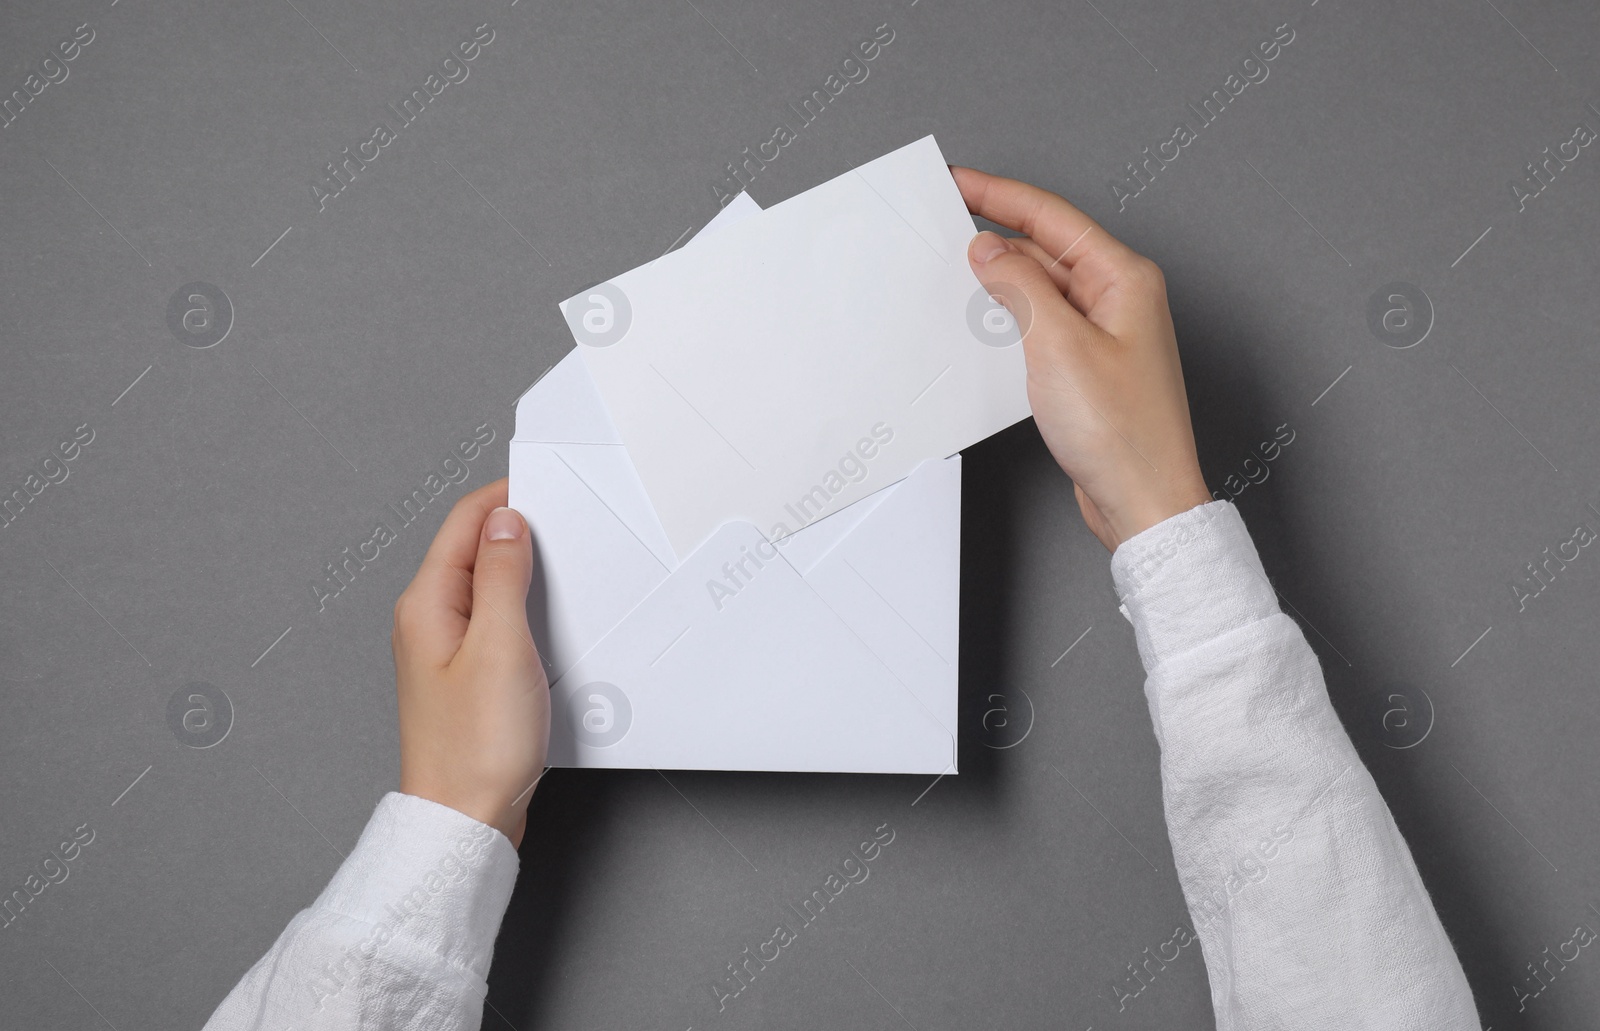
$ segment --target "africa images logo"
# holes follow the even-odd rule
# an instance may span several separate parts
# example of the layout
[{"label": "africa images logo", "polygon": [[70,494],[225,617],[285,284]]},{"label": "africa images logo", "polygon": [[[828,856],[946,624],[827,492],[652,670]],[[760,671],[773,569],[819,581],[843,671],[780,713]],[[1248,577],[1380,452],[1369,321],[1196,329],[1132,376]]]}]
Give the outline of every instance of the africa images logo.
[{"label": "africa images logo", "polygon": [[632,725],[632,707],[626,693],[614,684],[594,680],[583,685],[569,695],[561,697],[557,705],[564,710],[565,719],[575,741],[590,748],[605,748],[615,745],[625,737]]},{"label": "africa images logo", "polygon": [[231,330],[234,314],[231,300],[221,288],[205,282],[195,281],[183,285],[172,294],[167,305],[166,318],[169,329],[176,339],[195,349],[207,349],[221,342]]},{"label": "africa images logo", "polygon": [[191,682],[174,692],[169,698],[166,715],[169,728],[180,742],[194,749],[205,749],[215,746],[227,737],[233,723],[234,712],[231,700],[227,694],[216,686],[202,682]]},{"label": "africa images logo", "polygon": [[564,313],[573,336],[581,344],[593,347],[605,347],[619,342],[626,334],[631,324],[631,307],[625,294],[615,283],[603,282],[585,291],[581,300],[575,298],[568,305]]}]

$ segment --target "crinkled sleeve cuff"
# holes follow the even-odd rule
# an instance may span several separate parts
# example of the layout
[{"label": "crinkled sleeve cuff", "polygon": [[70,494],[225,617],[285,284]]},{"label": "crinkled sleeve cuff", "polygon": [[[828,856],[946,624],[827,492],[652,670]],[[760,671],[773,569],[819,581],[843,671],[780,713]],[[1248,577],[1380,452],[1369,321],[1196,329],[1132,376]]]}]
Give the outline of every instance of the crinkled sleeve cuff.
[{"label": "crinkled sleeve cuff", "polygon": [[502,833],[449,807],[411,795],[390,791],[379,803],[354,850],[318,898],[312,909],[329,910],[382,930],[385,938],[400,940],[439,956],[448,965],[482,980],[487,978],[494,942],[520,867],[517,852]]},{"label": "crinkled sleeve cuff", "polygon": [[1266,577],[1255,548],[1236,506],[1228,501],[1213,501],[1173,516],[1121,543],[1112,556],[1111,570],[1122,613],[1133,626],[1141,659],[1147,672],[1154,671],[1162,662],[1230,631],[1279,613],[1276,594]]}]

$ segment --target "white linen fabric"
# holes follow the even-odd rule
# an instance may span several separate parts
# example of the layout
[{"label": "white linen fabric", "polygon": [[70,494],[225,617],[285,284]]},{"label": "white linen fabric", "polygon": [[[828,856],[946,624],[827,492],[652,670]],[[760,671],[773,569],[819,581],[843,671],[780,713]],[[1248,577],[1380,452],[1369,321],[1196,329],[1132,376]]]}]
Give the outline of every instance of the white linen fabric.
[{"label": "white linen fabric", "polygon": [[410,795],[391,791],[380,800],[357,844],[313,905],[297,914],[268,952],[249,970],[205,1025],[206,1031],[461,1031],[480,1027],[492,948],[520,866],[517,853],[505,835],[451,808]]},{"label": "white linen fabric", "polygon": [[1469,987],[1394,820],[1332,708],[1317,658],[1296,623],[1283,613],[1238,510],[1230,501],[1214,501],[1179,514],[1121,543],[1110,563],[1123,613],[1132,624],[1147,677],[1145,691],[1161,752],[1163,804],[1176,867],[1207,967],[1217,1031],[1256,1029],[1475,1031],[1480,1027]]}]

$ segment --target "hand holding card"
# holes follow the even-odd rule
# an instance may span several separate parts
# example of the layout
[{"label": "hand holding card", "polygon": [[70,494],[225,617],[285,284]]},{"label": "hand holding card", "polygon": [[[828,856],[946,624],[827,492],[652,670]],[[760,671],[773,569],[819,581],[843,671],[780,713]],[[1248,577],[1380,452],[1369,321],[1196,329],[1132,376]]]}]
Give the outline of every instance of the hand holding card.
[{"label": "hand holding card", "polygon": [[974,226],[934,139],[926,137],[566,301],[563,307],[579,349],[675,552],[684,557],[729,519],[753,522],[771,539],[780,539],[900,479],[925,460],[943,458],[1029,415],[1021,339],[1009,314],[980,286],[965,257]]}]

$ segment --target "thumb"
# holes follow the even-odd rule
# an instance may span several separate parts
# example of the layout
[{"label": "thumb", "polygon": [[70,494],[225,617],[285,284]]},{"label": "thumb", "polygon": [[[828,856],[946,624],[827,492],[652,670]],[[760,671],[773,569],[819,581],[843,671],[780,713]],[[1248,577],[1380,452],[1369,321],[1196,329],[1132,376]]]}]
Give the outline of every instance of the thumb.
[{"label": "thumb", "polygon": [[522,515],[513,508],[499,507],[490,512],[482,529],[472,576],[472,607],[467,637],[476,640],[477,646],[506,654],[518,654],[522,648],[533,648],[525,608],[532,570],[531,534]]},{"label": "thumb", "polygon": [[[1069,303],[1043,266],[1004,237],[988,230],[975,235],[969,246],[969,264],[988,295],[1002,302],[1015,320],[1029,356],[1070,346],[1083,339],[1090,325],[1081,313]],[[975,325],[974,334],[982,332]]]}]

